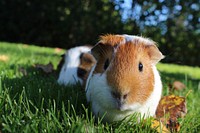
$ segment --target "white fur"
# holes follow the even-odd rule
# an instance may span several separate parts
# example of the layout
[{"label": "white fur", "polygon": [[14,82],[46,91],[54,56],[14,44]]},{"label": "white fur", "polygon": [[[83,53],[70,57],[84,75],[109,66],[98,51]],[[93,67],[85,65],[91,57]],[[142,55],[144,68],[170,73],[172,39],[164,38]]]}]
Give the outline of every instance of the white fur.
[{"label": "white fur", "polygon": [[104,120],[105,121],[109,122],[116,121],[123,119],[126,116],[132,113],[130,112],[132,111],[120,111],[115,108],[115,101],[112,96],[110,92],[111,91],[106,79],[106,75],[104,74],[96,74],[94,75],[90,76],[89,75],[88,80],[90,80],[86,86],[86,95],[88,102],[91,102],[92,106],[93,113],[97,116],[99,116],[101,117],[105,115]]},{"label": "white fur", "polygon": [[126,42],[133,41],[136,39],[137,39],[147,44],[151,44],[149,45],[156,43],[151,40],[147,38],[139,37],[140,36],[126,35],[126,34],[122,36],[125,38]]},{"label": "white fur", "polygon": [[[116,109],[115,102],[116,104],[116,100],[112,97],[111,92],[111,87],[108,85],[106,77],[106,70],[104,73],[100,74],[93,74],[94,69],[97,65],[93,66],[92,70],[91,70],[86,83],[86,97],[89,103],[91,101],[93,113],[97,116],[101,116],[100,117],[104,116],[104,121],[111,122],[121,120],[134,113],[139,113],[146,118],[146,117],[155,115],[155,112],[161,96],[162,89],[162,85],[160,77],[155,65],[153,63],[152,66],[154,77],[155,82],[153,91],[150,96],[144,104],[136,103],[131,104],[133,105],[124,105],[121,110]],[[141,39],[145,41],[150,41],[136,36],[124,35],[126,41],[133,41],[134,38],[137,38]]]},{"label": "white fur", "polygon": [[[143,104],[138,103],[134,103],[131,105],[125,105],[122,110],[119,110],[115,108],[115,100],[112,96],[110,92],[111,92],[111,88],[108,84],[106,78],[106,73],[100,74],[89,75],[87,84],[86,85],[86,95],[88,102],[91,102],[92,106],[93,113],[97,116],[103,117],[105,114],[104,121],[111,122],[121,120],[125,118],[131,114],[136,113],[136,112],[142,114],[140,115],[145,117],[154,116],[159,100],[161,96],[162,89],[162,85],[160,77],[158,72],[155,66],[152,66],[153,71],[155,80],[154,89],[147,101]],[[93,68],[91,72],[92,74],[94,69]]]},{"label": "white fur", "polygon": [[161,79],[159,73],[156,68],[157,67],[153,65],[152,67],[154,75],[155,84],[154,85],[154,89],[152,93],[148,99],[145,103],[142,108],[139,109],[139,111],[143,114],[147,113],[146,112],[150,113],[147,115],[154,116],[156,110],[160,100],[162,91],[162,84]]},{"label": "white fur", "polygon": [[78,67],[80,64],[80,55],[83,53],[89,52],[92,49],[86,46],[80,46],[78,47],[72,48],[68,50],[65,54],[64,60],[65,58],[65,60],[60,72],[59,77],[57,81],[60,84],[69,85],[73,85],[77,83],[78,82],[83,83],[82,79],[77,76],[77,73]]}]

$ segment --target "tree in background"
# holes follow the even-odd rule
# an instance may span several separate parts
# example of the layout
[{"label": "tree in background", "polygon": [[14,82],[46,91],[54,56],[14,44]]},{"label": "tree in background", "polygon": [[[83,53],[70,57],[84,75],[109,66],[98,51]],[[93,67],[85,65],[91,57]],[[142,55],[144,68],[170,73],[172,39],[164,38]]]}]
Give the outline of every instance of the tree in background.
[{"label": "tree in background", "polygon": [[121,21],[121,16],[119,10],[120,3],[115,3],[109,0],[58,0],[50,0],[46,1],[36,0],[1,0],[0,3],[0,40],[3,41],[19,42],[26,43],[30,43],[38,45],[56,47],[60,47],[67,48],[71,47],[76,43],[96,43],[99,35],[107,33],[119,33],[123,30],[123,25]]},{"label": "tree in background", "polygon": [[[46,1],[36,0],[0,0],[0,40],[3,41],[19,42],[44,46],[68,48],[76,45],[74,44],[83,44],[88,43],[94,45],[98,40],[99,35],[110,33],[117,34],[128,34],[141,35],[152,38],[154,40],[159,43],[161,51],[166,55],[165,62],[177,63],[191,65],[196,65],[200,66],[200,56],[199,52],[200,48],[200,0],[190,0],[186,1],[182,0],[169,0],[167,1],[161,0],[156,1],[150,0],[105,0],[50,0]],[[129,4],[124,4],[124,1],[129,2]],[[126,9],[127,6],[131,8]]]},{"label": "tree in background", "polygon": [[140,29],[140,33],[146,36],[153,38],[160,45],[161,51],[163,51],[166,56],[165,62],[169,62],[182,64],[195,65],[200,65],[200,56],[199,52],[200,48],[200,0],[190,0],[186,1],[182,0],[170,0],[166,1],[162,0],[157,1],[149,0],[148,1],[144,0],[138,1],[132,1],[132,7],[129,12],[130,14],[130,18],[139,25]]}]

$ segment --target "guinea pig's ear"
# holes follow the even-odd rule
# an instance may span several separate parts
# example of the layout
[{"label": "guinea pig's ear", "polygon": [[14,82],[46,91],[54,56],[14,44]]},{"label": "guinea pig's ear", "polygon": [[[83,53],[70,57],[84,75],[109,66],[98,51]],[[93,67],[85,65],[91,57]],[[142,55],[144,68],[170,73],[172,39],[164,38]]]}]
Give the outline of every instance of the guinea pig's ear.
[{"label": "guinea pig's ear", "polygon": [[160,60],[164,58],[164,56],[159,50],[156,46],[157,45],[147,45],[148,53],[153,64],[157,64]]},{"label": "guinea pig's ear", "polygon": [[89,53],[82,53],[80,56],[80,58],[81,64],[79,64],[85,67],[85,69],[89,70],[96,62],[95,58]]},{"label": "guinea pig's ear", "polygon": [[100,56],[100,52],[102,48],[101,49],[102,45],[101,47],[102,44],[101,43],[97,43],[91,50],[91,54],[95,57],[96,60],[98,60]]},{"label": "guinea pig's ear", "polygon": [[96,44],[91,50],[92,55],[94,56],[96,60],[99,60],[100,57],[102,57],[106,56],[109,52],[113,52],[113,50],[114,50],[112,46],[104,44],[100,42]]}]

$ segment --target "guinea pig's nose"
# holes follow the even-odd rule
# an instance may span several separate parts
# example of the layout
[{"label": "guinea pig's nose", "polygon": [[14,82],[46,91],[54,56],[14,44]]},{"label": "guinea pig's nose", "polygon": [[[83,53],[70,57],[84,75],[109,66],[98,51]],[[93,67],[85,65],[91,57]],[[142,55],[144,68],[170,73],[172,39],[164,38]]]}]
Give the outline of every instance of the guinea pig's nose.
[{"label": "guinea pig's nose", "polygon": [[115,91],[111,92],[112,95],[116,102],[116,107],[117,109],[122,111],[125,103],[126,103],[126,101],[128,94],[122,94],[118,92],[113,92]]},{"label": "guinea pig's nose", "polygon": [[125,94],[123,95],[118,92],[112,91],[111,93],[113,97],[114,98],[118,100],[125,100],[127,98],[127,94]]},{"label": "guinea pig's nose", "polygon": [[113,91],[111,93],[113,97],[113,98],[118,99],[122,98],[121,97],[121,94],[117,92]]}]

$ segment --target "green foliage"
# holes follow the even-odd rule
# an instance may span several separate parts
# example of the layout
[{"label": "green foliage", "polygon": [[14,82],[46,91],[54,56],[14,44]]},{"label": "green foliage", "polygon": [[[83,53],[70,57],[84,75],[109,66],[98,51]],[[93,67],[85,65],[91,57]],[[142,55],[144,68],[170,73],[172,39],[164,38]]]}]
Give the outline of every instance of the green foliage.
[{"label": "green foliage", "polygon": [[67,48],[72,47],[76,43],[80,44],[89,43],[94,44],[98,41],[98,36],[104,33],[116,33],[121,31],[122,27],[121,17],[119,11],[115,9],[116,5],[112,2],[108,0],[80,0],[82,1],[74,0],[57,0],[59,1],[51,0],[46,1],[36,0],[0,0],[0,25],[2,25],[0,28],[0,32],[5,34],[0,34],[0,40],[3,40],[15,42],[32,43],[41,45],[46,46],[62,47]]},{"label": "green foliage", "polygon": [[166,56],[164,62],[180,64],[195,65],[200,65],[199,59],[200,60],[199,52],[200,46],[200,38],[199,40],[200,32],[200,4],[200,0],[192,0],[186,1],[182,0],[156,1],[150,0],[148,1],[144,0],[139,1],[132,1],[132,18],[135,18],[136,23],[140,26],[140,32],[144,35],[151,38],[156,41],[159,45],[161,50]]},{"label": "green foliage", "polygon": [[[29,46],[20,44],[0,43],[0,56],[4,55],[9,57],[7,61],[0,61],[0,131],[3,132],[58,132],[133,132],[155,132],[155,130],[150,128],[151,119],[148,119],[140,123],[136,123],[137,120],[136,113],[126,121],[122,121],[110,124],[101,122],[101,118],[95,119],[91,111],[90,105],[87,104],[84,90],[79,85],[75,86],[61,86],[56,83],[56,78],[55,74],[46,74],[32,66],[37,63],[46,64],[51,61],[55,66],[59,63],[60,56],[64,51],[60,53],[56,53],[54,49],[33,46]],[[200,68],[194,68],[185,66],[181,66],[164,64],[159,64],[158,67],[160,71],[164,86],[163,93],[165,95],[169,94],[168,89],[168,83],[178,80],[186,84],[187,88],[185,90],[178,92],[174,92],[175,94],[185,96],[188,94],[187,98],[187,106],[188,112],[185,118],[180,120],[181,126],[181,132],[198,132],[200,128],[200,119],[199,115],[200,111],[199,105],[200,95],[199,91],[200,89]],[[26,75],[21,71],[22,67],[27,73]],[[187,93],[191,90],[190,94]]]}]

